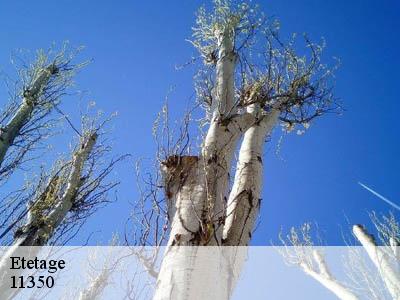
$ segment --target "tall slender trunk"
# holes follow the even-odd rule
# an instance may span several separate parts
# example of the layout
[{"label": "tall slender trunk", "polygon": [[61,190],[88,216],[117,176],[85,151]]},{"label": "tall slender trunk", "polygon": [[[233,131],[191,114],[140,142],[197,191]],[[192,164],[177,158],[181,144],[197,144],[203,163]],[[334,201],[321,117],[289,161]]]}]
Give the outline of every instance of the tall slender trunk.
[{"label": "tall slender trunk", "polygon": [[319,270],[318,271],[314,270],[305,262],[301,263],[300,266],[304,271],[307,274],[313,278],[326,288],[336,295],[339,299],[346,300],[356,300],[360,299],[348,288],[334,278],[329,271],[325,261],[321,254],[318,250],[312,250],[313,258],[317,265]]},{"label": "tall slender trunk", "polygon": [[[44,216],[39,213],[37,215],[33,210],[28,213],[27,221],[23,228],[22,233],[15,240],[8,250],[3,256],[0,262],[0,271],[1,277],[0,290],[2,293],[2,299],[11,299],[17,294],[19,289],[9,289],[9,279],[11,275],[10,266],[10,257],[18,256],[18,253],[28,253],[30,257],[34,257],[40,251],[40,247],[46,245],[48,241],[52,238],[59,225],[64,221],[67,214],[71,209],[74,203],[75,196],[81,185],[81,177],[85,162],[92,151],[97,139],[97,133],[93,133],[82,140],[79,147],[73,155],[71,168],[67,180],[67,187],[61,198],[55,201],[55,205],[48,215]],[[12,274],[17,277],[23,270],[16,270]]]},{"label": "tall slender trunk", "polygon": [[[260,122],[255,123],[246,131],[240,148],[233,187],[228,200],[226,221],[224,229],[224,245],[233,246],[247,246],[250,241],[256,219],[258,215],[260,207],[263,170],[263,151],[265,140],[272,130],[277,121],[279,114],[279,110],[272,110],[269,114],[263,117]],[[249,112],[255,114],[259,113],[259,108],[253,105],[249,108]]]},{"label": "tall slender trunk", "polygon": [[172,219],[169,245],[186,245],[190,246],[205,245],[220,245],[222,237],[222,227],[229,175],[230,164],[236,144],[242,133],[251,123],[253,119],[250,114],[237,115],[234,106],[234,82],[235,60],[233,32],[225,30],[218,33],[216,37],[218,41],[219,53],[216,69],[216,83],[212,115],[209,128],[201,150],[201,155],[191,162],[187,161],[185,157],[180,158],[171,165],[172,160],[166,161],[166,165],[169,169],[166,180],[170,178],[175,178],[174,184],[170,184],[166,195],[174,191],[169,197],[174,207],[175,215]]},{"label": "tall slender trunk", "polygon": [[0,166],[1,166],[9,149],[13,144],[15,140],[19,135],[21,130],[26,123],[32,118],[32,114],[35,108],[39,103],[39,98],[42,92],[46,87],[52,75],[56,74],[57,70],[56,66],[52,64],[46,68],[40,71],[37,77],[26,91],[24,91],[24,97],[21,104],[16,112],[5,127],[1,128],[0,133]]},{"label": "tall slender trunk", "polygon": [[353,232],[358,240],[362,245],[366,251],[371,260],[374,264],[380,273],[381,277],[393,299],[400,300],[400,275],[395,266],[398,262],[396,261],[394,262],[390,260],[390,256],[380,247],[376,243],[372,235],[367,232],[365,228],[360,225],[354,225],[353,228]]},{"label": "tall slender trunk", "polygon": [[[204,245],[209,246],[222,244],[222,231],[225,215],[225,205],[228,186],[230,165],[237,142],[242,134],[254,121],[254,117],[250,114],[237,115],[234,96],[234,77],[236,58],[234,48],[233,31],[225,30],[217,34],[219,51],[216,69],[216,83],[210,125],[199,157],[173,157],[165,163],[164,175],[166,182],[169,204],[175,207],[168,209],[172,215],[170,236],[157,281],[154,299],[228,299],[230,294],[228,286],[229,282],[223,274],[227,275],[227,265],[221,268],[221,261],[228,262],[220,252],[211,255],[207,250],[211,247],[200,248],[196,246]],[[219,274],[217,280],[212,274]],[[176,161],[171,165],[171,159]]]},{"label": "tall slender trunk", "polygon": [[214,226],[213,231],[213,238],[209,241],[208,245],[220,245],[222,238],[222,230],[221,221],[224,217],[225,203],[229,180],[229,173],[231,166],[231,162],[236,145],[240,135],[241,129],[231,128],[231,119],[236,113],[235,100],[234,96],[235,90],[234,86],[236,58],[232,28],[228,27],[222,31],[217,33],[217,37],[219,50],[216,71],[216,84],[212,106],[212,116],[210,122],[210,127],[205,138],[202,152],[206,181],[206,195],[204,213],[205,222]]}]

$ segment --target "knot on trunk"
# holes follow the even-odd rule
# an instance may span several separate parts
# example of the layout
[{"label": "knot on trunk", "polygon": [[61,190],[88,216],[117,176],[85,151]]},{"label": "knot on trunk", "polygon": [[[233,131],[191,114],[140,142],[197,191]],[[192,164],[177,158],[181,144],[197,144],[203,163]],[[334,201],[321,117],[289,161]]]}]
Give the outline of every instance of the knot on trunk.
[{"label": "knot on trunk", "polygon": [[198,156],[187,156],[171,155],[166,160],[161,163],[161,167],[163,175],[165,191],[167,198],[170,199],[174,198],[177,192],[184,186],[186,181],[197,167],[199,158]]}]

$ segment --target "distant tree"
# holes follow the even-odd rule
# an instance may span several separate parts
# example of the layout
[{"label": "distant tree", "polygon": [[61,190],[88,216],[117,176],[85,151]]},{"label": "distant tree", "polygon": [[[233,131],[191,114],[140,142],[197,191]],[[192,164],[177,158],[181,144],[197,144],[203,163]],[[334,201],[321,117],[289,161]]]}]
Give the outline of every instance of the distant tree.
[{"label": "distant tree", "polygon": [[[319,247],[312,237],[310,224],[306,223],[298,229],[292,228],[290,232],[286,237],[281,237],[285,250],[280,252],[289,264],[299,266],[305,273],[313,278],[339,298],[345,300],[368,299],[374,300],[383,299],[400,299],[400,275],[399,271],[400,263],[400,227],[393,214],[379,218],[374,212],[369,215],[379,236],[378,240],[362,225],[354,225],[352,230],[355,238],[361,245],[361,249],[350,244],[345,252],[346,258],[343,267],[347,276],[344,282],[335,278],[323,254],[323,247]],[[365,259],[364,251],[372,263],[373,269]]]},{"label": "distant tree", "polygon": [[20,168],[25,161],[31,159],[27,157],[38,144],[48,137],[51,132],[51,128],[54,123],[54,119],[51,114],[59,105],[62,97],[67,91],[73,83],[73,78],[77,71],[87,63],[73,64],[73,60],[79,50],[67,53],[67,44],[65,44],[63,49],[57,53],[52,53],[55,51],[45,51],[41,50],[37,52],[36,60],[31,63],[25,61],[21,67],[17,66],[18,79],[13,82],[9,78],[6,82],[9,88],[10,99],[7,105],[0,110],[0,182],[6,180],[16,169]]},{"label": "distant tree", "polygon": [[[63,245],[74,237],[86,219],[105,203],[110,202],[108,192],[115,188],[119,183],[108,180],[108,176],[116,164],[127,156],[110,157],[111,148],[104,137],[107,133],[106,126],[111,118],[103,120],[89,113],[82,116],[82,125],[79,131],[65,114],[64,116],[78,136],[76,145],[72,150],[71,157],[67,159],[60,157],[49,171],[44,169],[38,174],[32,169],[28,183],[17,190],[6,195],[0,202],[0,244],[9,247],[0,259],[0,274],[3,279],[10,273],[9,262],[11,257],[24,252],[23,247],[32,247],[29,254],[38,253],[42,245]],[[67,55],[65,48],[52,59],[43,51],[39,51],[36,62],[19,72],[21,78],[17,86],[21,89],[2,112],[2,119],[5,123],[0,132],[0,178],[5,185],[15,170],[26,167],[31,159],[39,160],[40,156],[33,155],[39,142],[43,143],[46,138],[57,130],[54,124],[53,110],[62,113],[58,107],[60,99],[72,83],[72,78],[78,68],[84,64],[73,65],[71,61],[74,55]],[[1,280],[2,299],[12,299],[20,289],[9,289],[9,280]]]}]

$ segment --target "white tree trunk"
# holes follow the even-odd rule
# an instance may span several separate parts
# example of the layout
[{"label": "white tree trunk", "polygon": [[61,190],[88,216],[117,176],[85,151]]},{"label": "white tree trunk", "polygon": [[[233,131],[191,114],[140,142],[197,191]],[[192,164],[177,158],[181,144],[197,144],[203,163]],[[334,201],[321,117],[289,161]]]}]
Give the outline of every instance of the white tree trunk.
[{"label": "white tree trunk", "polygon": [[105,268],[104,268],[99,275],[90,282],[90,285],[79,294],[79,300],[94,300],[99,299],[102,294],[104,290],[107,286],[110,275],[110,270]]},{"label": "white tree trunk", "polygon": [[74,203],[76,193],[81,186],[81,175],[85,163],[93,149],[96,143],[98,136],[97,132],[94,132],[82,139],[80,147],[74,154],[73,157],[72,167],[69,175],[67,187],[62,197],[55,207],[50,213],[47,218],[49,223],[49,225],[42,229],[38,234],[39,237],[41,234],[50,237],[56,229],[62,222],[72,207]]},{"label": "white tree trunk", "polygon": [[[61,198],[55,202],[55,206],[47,216],[34,215],[33,218],[29,216],[33,214],[28,213],[28,222],[30,222],[24,226],[29,229],[13,242],[13,247],[26,246],[42,246],[46,244],[49,239],[50,239],[57,228],[62,222],[74,204],[74,198],[81,185],[81,175],[84,165],[96,142],[97,138],[97,133],[93,133],[81,142],[81,144],[78,149],[73,155],[72,164],[70,172],[67,181],[67,186],[65,191]],[[43,218],[46,222],[40,222],[35,218]]]},{"label": "white tree trunk", "polygon": [[167,259],[163,260],[159,276],[157,282],[155,294],[153,299],[160,300],[174,299],[175,300],[202,300],[206,299],[221,300],[228,300],[232,293],[234,285],[237,281],[240,274],[240,268],[231,259],[234,257],[239,257],[243,259],[246,257],[247,249],[243,247],[230,247],[200,246],[182,247],[176,246],[167,248],[166,255]]},{"label": "white tree trunk", "polygon": [[[29,253],[30,257],[34,257],[40,250],[40,246],[44,246],[53,235],[57,228],[62,222],[72,207],[76,193],[80,187],[81,183],[81,175],[84,165],[96,142],[97,138],[97,133],[93,133],[83,140],[76,151],[73,156],[71,170],[67,179],[67,187],[62,197],[56,202],[57,204],[47,216],[42,216],[30,213],[28,213],[27,223],[24,226],[24,232],[13,243],[2,257],[0,263],[0,273],[2,277],[0,282],[0,290],[2,293],[2,299],[12,299],[19,290],[9,288],[10,282],[9,282],[11,274],[10,267],[10,256],[18,256],[18,253]],[[18,270],[12,273],[14,276],[18,276],[20,271]],[[36,219],[40,217],[42,221]]]},{"label": "white tree trunk", "polygon": [[56,71],[54,65],[50,65],[50,66],[42,70],[32,84],[24,93],[24,97],[22,102],[20,106],[14,115],[5,127],[0,129],[0,166],[1,166],[5,158],[8,149],[12,146],[14,141],[19,134],[24,125],[32,118],[32,114],[36,105],[38,104],[38,99],[48,83],[50,78]]},{"label": "white tree trunk", "polygon": [[[246,131],[240,148],[239,157],[237,164],[234,182],[228,201],[227,208],[227,216],[223,235],[224,245],[234,246],[235,245],[245,246],[249,244],[254,227],[255,222],[259,212],[261,197],[262,180],[263,170],[263,151],[265,140],[272,130],[277,121],[279,114],[279,110],[272,110],[259,122],[253,125]],[[253,113],[257,113],[257,109],[253,106],[249,112]]]},{"label": "white tree trunk", "polygon": [[204,211],[206,222],[211,223],[215,223],[214,236],[209,242],[210,245],[215,244],[220,245],[222,237],[222,226],[218,226],[217,220],[224,218],[225,198],[227,193],[231,163],[236,144],[240,136],[241,127],[237,128],[231,124],[231,119],[236,113],[236,107],[234,101],[234,82],[236,59],[236,55],[234,52],[234,44],[232,28],[228,27],[222,31],[216,33],[217,37],[219,50],[216,71],[216,84],[212,106],[212,116],[210,122],[210,127],[205,138],[202,150],[202,154],[206,179],[206,195]]},{"label": "white tree trunk", "polygon": [[171,226],[170,235],[168,245],[173,246],[188,246],[200,244],[202,238],[201,233],[201,219],[203,208],[204,194],[203,169],[204,171],[203,162],[196,156],[182,156],[184,157],[173,156],[168,159],[164,166],[164,179],[166,183],[166,192],[170,206],[169,211]]},{"label": "white tree trunk", "polygon": [[376,243],[373,237],[360,225],[354,225],[353,228],[353,232],[358,240],[362,245],[366,251],[368,255],[378,270],[387,288],[393,299],[398,300],[400,299],[400,274],[396,269],[394,265],[393,261],[390,261],[390,256],[380,247]]},{"label": "white tree trunk", "polygon": [[392,237],[389,240],[390,247],[391,247],[394,258],[400,263],[400,246],[396,239]]},{"label": "white tree trunk", "polygon": [[339,299],[346,300],[357,300],[359,299],[350,289],[339,282],[331,275],[325,262],[321,254],[317,250],[313,250],[313,258],[319,268],[319,272],[312,269],[308,264],[304,263],[300,264],[300,265],[304,272],[313,278],[326,288],[336,295]]},{"label": "white tree trunk", "polygon": [[[199,248],[198,245],[221,245],[222,237],[222,230],[225,214],[225,204],[228,186],[231,163],[236,144],[242,134],[255,120],[252,114],[237,115],[234,102],[234,77],[236,56],[234,52],[233,33],[230,29],[217,33],[219,51],[216,69],[216,84],[212,106],[212,113],[209,129],[205,138],[200,156],[195,158],[183,157],[178,160],[180,165],[166,162],[164,171],[169,201],[169,205],[175,205],[169,211],[171,222],[171,230],[167,249],[164,256],[158,278],[154,299],[228,299],[230,294],[228,275],[225,263],[221,267],[221,262],[229,262],[220,252],[211,257],[209,251],[200,249],[210,249],[209,247]],[[216,280],[215,274],[219,275]]]}]

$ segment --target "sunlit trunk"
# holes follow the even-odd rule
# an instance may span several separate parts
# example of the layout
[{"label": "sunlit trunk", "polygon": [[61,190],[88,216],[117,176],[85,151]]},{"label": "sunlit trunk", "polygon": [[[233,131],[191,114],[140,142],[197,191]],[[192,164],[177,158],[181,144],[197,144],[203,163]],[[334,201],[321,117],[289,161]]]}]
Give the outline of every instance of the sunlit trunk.
[{"label": "sunlit trunk", "polygon": [[41,93],[46,87],[48,83],[51,76],[57,72],[55,65],[51,65],[46,68],[40,71],[37,77],[26,91],[24,91],[24,96],[23,100],[18,109],[6,126],[0,129],[0,166],[1,166],[6,156],[7,152],[19,134],[24,125],[33,117],[32,113],[33,113],[35,107],[38,103]]},{"label": "sunlit trunk", "polygon": [[[263,117],[261,121],[254,124],[246,131],[240,148],[233,187],[228,199],[226,223],[224,230],[224,245],[234,246],[238,245],[243,246],[247,246],[250,241],[256,219],[259,213],[261,198],[262,179],[263,173],[263,152],[265,140],[272,130],[277,121],[279,115],[279,111],[273,110]],[[251,107],[248,112],[255,114],[258,113],[259,108]]]},{"label": "sunlit trunk", "polygon": [[[74,203],[75,197],[77,192],[81,186],[81,178],[84,165],[89,156],[92,151],[97,139],[97,132],[85,137],[73,155],[71,165],[71,169],[67,179],[66,177],[67,186],[65,191],[60,199],[55,201],[55,205],[46,217],[42,215],[44,214],[35,212],[34,205],[28,213],[26,224],[22,227],[22,231],[9,248],[7,252],[2,257],[0,263],[0,275],[1,273],[0,290],[3,292],[2,299],[12,299],[19,290],[9,288],[9,281],[3,278],[10,278],[10,257],[14,256],[18,256],[17,253],[21,253],[21,247],[26,247],[29,251],[29,256],[34,257],[40,250],[40,246],[44,246],[53,236],[58,227],[64,220]],[[16,270],[12,275],[19,276],[21,271]],[[41,199],[40,199],[37,201],[46,201]]]},{"label": "sunlit trunk", "polygon": [[[400,300],[400,275],[394,264],[394,262],[390,260],[390,256],[380,247],[376,243],[373,237],[367,232],[365,228],[360,225],[354,225],[353,228],[353,232],[356,237],[366,251],[369,257],[376,267],[380,273],[381,277],[393,299]],[[398,264],[397,260],[395,263]]]}]

